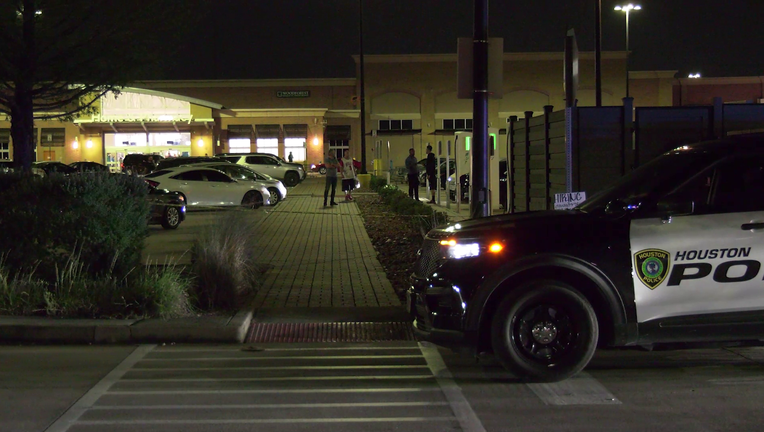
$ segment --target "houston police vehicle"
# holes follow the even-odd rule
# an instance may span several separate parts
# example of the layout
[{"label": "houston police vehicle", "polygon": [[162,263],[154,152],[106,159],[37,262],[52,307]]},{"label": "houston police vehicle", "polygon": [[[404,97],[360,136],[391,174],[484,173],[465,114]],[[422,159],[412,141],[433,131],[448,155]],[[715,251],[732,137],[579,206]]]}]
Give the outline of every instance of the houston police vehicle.
[{"label": "houston police vehicle", "polygon": [[743,136],[677,148],[658,157],[572,210],[529,212],[470,220],[428,232],[419,252],[407,301],[417,337],[447,346],[470,348],[475,353],[491,351],[506,368],[526,380],[553,381],[568,378],[586,367],[598,346],[646,346],[691,342],[757,341],[764,336],[764,136]]}]

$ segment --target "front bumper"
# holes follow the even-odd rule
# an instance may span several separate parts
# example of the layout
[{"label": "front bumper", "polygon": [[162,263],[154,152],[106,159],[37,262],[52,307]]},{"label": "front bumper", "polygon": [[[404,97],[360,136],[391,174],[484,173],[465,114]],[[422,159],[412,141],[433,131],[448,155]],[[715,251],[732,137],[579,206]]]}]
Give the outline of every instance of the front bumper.
[{"label": "front bumper", "polygon": [[407,310],[413,321],[413,330],[418,339],[427,341],[454,348],[469,344],[463,328],[463,321],[466,305],[462,300],[456,287],[445,281],[437,279],[421,278],[412,275],[412,284],[407,293]]}]

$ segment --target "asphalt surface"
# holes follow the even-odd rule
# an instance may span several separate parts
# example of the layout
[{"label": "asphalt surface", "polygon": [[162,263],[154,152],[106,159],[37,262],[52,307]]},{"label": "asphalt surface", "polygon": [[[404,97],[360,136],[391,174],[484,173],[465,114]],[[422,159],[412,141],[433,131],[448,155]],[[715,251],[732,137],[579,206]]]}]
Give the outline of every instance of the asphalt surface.
[{"label": "asphalt surface", "polygon": [[0,431],[16,432],[147,431],[465,431],[470,432],[527,431],[662,431],[760,431],[764,418],[761,402],[764,392],[764,347],[645,352],[600,350],[584,373],[562,383],[525,384],[508,375],[489,358],[476,362],[471,358],[416,342],[275,344],[83,346],[0,346]]}]

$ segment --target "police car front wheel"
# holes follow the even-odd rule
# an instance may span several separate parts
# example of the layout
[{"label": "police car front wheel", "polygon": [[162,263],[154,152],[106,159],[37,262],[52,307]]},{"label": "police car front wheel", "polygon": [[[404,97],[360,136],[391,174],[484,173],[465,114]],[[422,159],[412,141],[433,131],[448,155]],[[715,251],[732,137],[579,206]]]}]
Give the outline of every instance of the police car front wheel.
[{"label": "police car front wheel", "polygon": [[586,366],[596,350],[598,335],[598,325],[595,312],[585,297],[571,286],[560,281],[548,280],[537,280],[526,283],[503,298],[492,320],[492,346],[497,358],[505,368],[525,380],[545,382],[560,381],[576,374]]}]

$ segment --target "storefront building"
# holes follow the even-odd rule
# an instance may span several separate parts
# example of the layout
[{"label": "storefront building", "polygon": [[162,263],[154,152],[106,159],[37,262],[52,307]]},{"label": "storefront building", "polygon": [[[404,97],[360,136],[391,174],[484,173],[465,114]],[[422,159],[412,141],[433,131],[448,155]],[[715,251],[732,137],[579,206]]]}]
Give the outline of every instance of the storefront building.
[{"label": "storefront building", "polygon": [[[96,104],[97,114],[68,123],[54,121],[36,122],[37,160],[57,160],[66,163],[83,160],[102,162],[118,172],[122,158],[129,153],[159,154],[166,157],[258,152],[269,153],[309,165],[323,162],[327,150],[349,150],[354,158],[361,160],[360,80],[355,78],[275,80],[157,81],[138,82],[118,95],[107,94]],[[385,171],[402,166],[410,148],[423,158],[426,145],[452,140],[456,131],[472,129],[472,99],[457,99],[457,54],[438,55],[365,55],[366,168],[371,172],[374,158]],[[564,108],[563,53],[504,53],[502,97],[489,100],[489,125],[504,130],[511,115],[524,116],[528,110],[539,115],[548,104],[556,110]],[[631,86],[636,105],[672,105],[673,72],[632,73]],[[604,52],[603,57],[602,105],[620,105],[625,93],[626,57],[624,52]],[[579,106],[594,106],[594,54],[580,52],[577,102]],[[0,160],[12,157],[9,122],[0,118]]]}]

